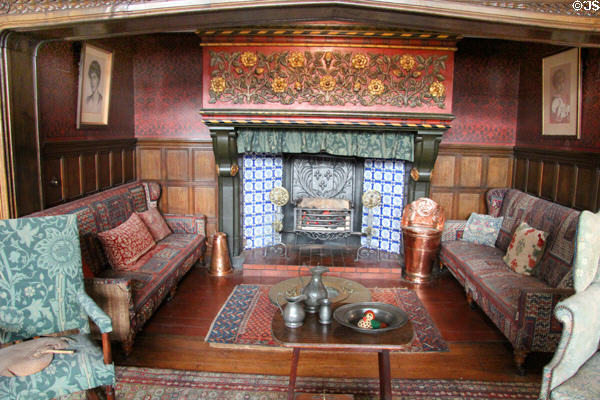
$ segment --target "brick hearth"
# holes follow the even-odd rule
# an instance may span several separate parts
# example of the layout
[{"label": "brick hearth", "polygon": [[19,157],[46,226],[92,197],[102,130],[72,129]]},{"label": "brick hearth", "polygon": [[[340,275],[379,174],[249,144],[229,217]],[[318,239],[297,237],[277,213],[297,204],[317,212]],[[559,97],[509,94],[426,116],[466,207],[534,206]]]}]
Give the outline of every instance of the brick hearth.
[{"label": "brick hearth", "polygon": [[292,277],[298,275],[298,270],[302,267],[303,274],[308,274],[308,267],[318,265],[326,266],[330,268],[329,276],[337,276],[352,279],[402,279],[401,275],[403,266],[403,259],[396,254],[381,251],[379,261],[373,256],[369,259],[355,260],[357,248],[348,246],[336,246],[313,244],[314,245],[288,246],[287,256],[279,255],[270,250],[265,257],[263,248],[247,250],[243,252],[245,259],[243,265],[243,276],[271,276]]}]

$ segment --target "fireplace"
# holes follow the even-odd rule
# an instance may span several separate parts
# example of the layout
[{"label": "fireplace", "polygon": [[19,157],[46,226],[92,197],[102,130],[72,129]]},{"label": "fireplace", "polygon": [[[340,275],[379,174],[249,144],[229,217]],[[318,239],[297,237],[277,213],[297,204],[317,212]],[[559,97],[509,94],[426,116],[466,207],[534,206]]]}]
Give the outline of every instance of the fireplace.
[{"label": "fireplace", "polygon": [[[364,208],[361,199],[364,191],[373,190],[381,193],[381,204],[372,211],[373,235],[371,244],[374,248],[397,254],[401,254],[401,225],[402,211],[407,198],[408,182],[406,162],[402,160],[349,157],[336,157],[329,155],[286,154],[282,155],[248,153],[242,156],[240,161],[242,168],[240,185],[242,202],[241,211],[243,249],[255,249],[280,243],[295,244],[308,244],[315,243],[358,247],[367,245],[368,210]],[[290,195],[290,201],[280,210],[269,201],[269,194],[272,189],[279,186],[286,188]],[[276,221],[281,221],[281,233],[276,232],[273,228]]]}]

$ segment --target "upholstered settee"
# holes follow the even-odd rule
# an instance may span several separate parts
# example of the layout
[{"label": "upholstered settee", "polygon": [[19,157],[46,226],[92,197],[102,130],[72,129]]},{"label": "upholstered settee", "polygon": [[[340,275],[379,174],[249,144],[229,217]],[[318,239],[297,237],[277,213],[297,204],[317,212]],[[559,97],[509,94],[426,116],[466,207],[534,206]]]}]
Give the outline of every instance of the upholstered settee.
[{"label": "upholstered settee", "polygon": [[[513,345],[515,362],[520,373],[524,373],[523,364],[528,353],[533,351],[550,352],[555,350],[561,335],[561,325],[553,316],[553,310],[558,301],[573,294],[572,264],[574,256],[577,225],[580,212],[530,195],[515,189],[491,189],[486,194],[488,214],[494,217],[504,217],[494,247],[483,245],[461,240],[466,221],[447,221],[444,230],[440,252],[440,264],[446,267],[464,288],[469,304],[477,303]],[[515,231],[523,221],[535,229],[548,233],[544,252],[532,275],[519,274],[509,267],[503,259]]]},{"label": "upholstered settee", "polygon": [[174,295],[178,283],[196,262],[203,261],[206,248],[206,217],[202,215],[178,215],[164,214],[164,218],[172,232],[139,259],[132,268],[125,270],[115,270],[111,268],[97,234],[114,228],[126,221],[135,212],[145,212],[150,207],[156,207],[161,194],[161,188],[159,183],[138,181],[120,186],[77,200],[54,207],[29,215],[30,217],[69,214],[76,214],[82,257],[85,288],[90,297],[111,317],[113,329],[111,340],[120,342],[126,354],[131,352],[134,338],[166,297]]}]

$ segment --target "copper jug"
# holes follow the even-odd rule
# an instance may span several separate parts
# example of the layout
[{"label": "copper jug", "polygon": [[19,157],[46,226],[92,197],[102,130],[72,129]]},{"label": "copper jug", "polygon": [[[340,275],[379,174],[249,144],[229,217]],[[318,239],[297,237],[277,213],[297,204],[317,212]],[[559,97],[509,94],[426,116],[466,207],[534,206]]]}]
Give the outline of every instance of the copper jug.
[{"label": "copper jug", "polygon": [[226,234],[222,232],[218,232],[214,234],[213,243],[211,264],[209,272],[210,275],[219,276],[223,276],[229,274],[233,271],[229,254]]}]

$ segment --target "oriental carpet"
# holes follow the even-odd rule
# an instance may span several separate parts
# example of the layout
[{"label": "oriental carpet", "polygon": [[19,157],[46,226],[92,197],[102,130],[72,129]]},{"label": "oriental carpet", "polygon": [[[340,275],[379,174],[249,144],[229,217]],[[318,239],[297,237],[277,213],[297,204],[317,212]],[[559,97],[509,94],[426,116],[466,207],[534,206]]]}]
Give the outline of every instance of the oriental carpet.
[{"label": "oriental carpet", "polygon": [[[118,400],[194,400],[198,399],[283,400],[287,398],[288,376],[236,374],[127,367],[116,367],[116,395]],[[392,392],[395,400],[457,400],[461,399],[478,400],[511,399],[525,400],[538,398],[540,384],[536,382],[502,382],[434,379],[430,380],[392,379]],[[325,398],[327,393],[350,394],[356,399],[378,399],[379,382],[377,378],[329,378],[299,377],[296,386],[296,392],[318,394],[320,398]],[[73,400],[85,398],[81,393],[61,399]]]},{"label": "oriental carpet", "polygon": [[[280,347],[271,336],[271,322],[275,312],[280,312],[277,307],[271,303],[268,295],[270,286],[266,285],[258,285],[242,284],[236,286],[227,300],[215,318],[205,339],[211,346],[262,348],[290,350],[289,348]],[[448,346],[415,292],[409,289],[397,288],[371,288],[372,301],[388,303],[396,306],[404,310],[412,322],[415,330],[415,336],[412,343],[406,345],[406,349],[398,350],[404,352],[425,352],[448,351]]]}]

